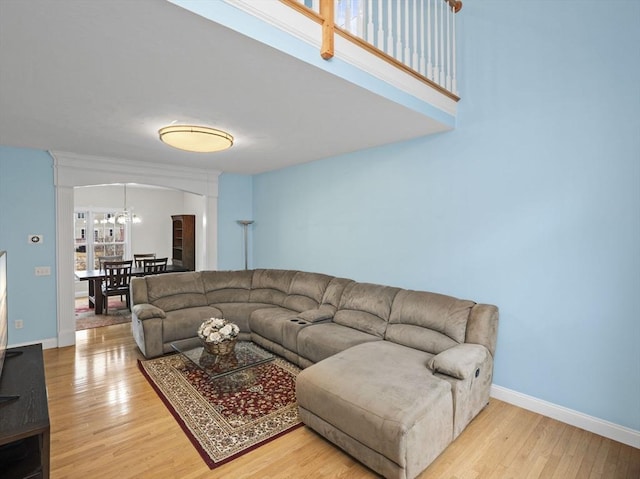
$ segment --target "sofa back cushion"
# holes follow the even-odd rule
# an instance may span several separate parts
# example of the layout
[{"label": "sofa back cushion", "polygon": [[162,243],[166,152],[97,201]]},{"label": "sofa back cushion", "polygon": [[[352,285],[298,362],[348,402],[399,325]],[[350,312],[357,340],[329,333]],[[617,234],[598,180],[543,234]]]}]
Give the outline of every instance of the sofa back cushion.
[{"label": "sofa back cushion", "polygon": [[296,271],[264,269],[253,270],[253,277],[249,301],[253,303],[256,302],[282,306],[289,291],[290,286]]},{"label": "sofa back cushion", "polygon": [[289,289],[288,294],[284,300],[283,307],[299,312],[318,308],[322,300],[325,291],[332,277],[324,274],[303,272],[296,272],[291,282]]},{"label": "sofa back cushion", "polygon": [[458,344],[465,342],[466,327],[470,312],[475,303],[473,302],[435,293],[418,291],[402,290],[396,295],[392,308],[388,326],[385,335],[385,339],[433,354],[437,354]]},{"label": "sofa back cushion", "polygon": [[353,280],[344,278],[333,278],[328,285],[323,296],[321,303],[321,307],[328,310],[332,310],[334,313],[338,308],[344,291],[348,285],[355,283]]},{"label": "sofa back cushion", "polygon": [[348,284],[343,291],[338,309],[334,315],[333,322],[349,327],[383,338],[386,330],[393,301],[400,288],[364,283],[353,282]]},{"label": "sofa back cushion", "polygon": [[250,270],[241,270],[237,271],[205,271],[201,272],[204,290],[207,298],[208,304],[221,303],[249,302],[253,272]]},{"label": "sofa back cushion", "polygon": [[186,272],[184,273],[169,273],[145,277],[147,288],[147,294],[149,303],[154,305],[167,312],[191,307],[206,306],[207,304],[206,296],[204,292],[202,280],[199,272]]}]

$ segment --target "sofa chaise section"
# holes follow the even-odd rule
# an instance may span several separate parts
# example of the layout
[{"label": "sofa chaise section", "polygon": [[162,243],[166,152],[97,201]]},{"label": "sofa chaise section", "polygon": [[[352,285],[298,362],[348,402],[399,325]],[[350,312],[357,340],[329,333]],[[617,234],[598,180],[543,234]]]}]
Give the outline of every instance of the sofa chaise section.
[{"label": "sofa chaise section", "polygon": [[[302,371],[297,380],[297,398],[303,422],[386,478],[412,479],[426,468],[487,404],[492,375],[498,315],[497,308],[434,293],[400,290],[394,296],[387,322],[373,322],[379,327],[374,332],[383,336],[379,341],[360,344],[336,353]],[[377,293],[378,304],[384,303]]]}]

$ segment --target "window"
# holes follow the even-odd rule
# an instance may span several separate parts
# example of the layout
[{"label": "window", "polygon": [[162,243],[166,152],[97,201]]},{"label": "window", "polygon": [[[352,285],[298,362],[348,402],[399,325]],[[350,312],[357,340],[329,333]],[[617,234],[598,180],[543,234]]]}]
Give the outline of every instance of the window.
[{"label": "window", "polygon": [[[88,208],[74,213],[75,245],[75,271],[99,269],[99,257],[106,256],[120,255],[124,258],[128,257],[130,249],[129,241],[129,224],[120,224],[115,221],[116,217],[115,212],[110,210]],[[87,233],[93,230],[93,234]]]}]

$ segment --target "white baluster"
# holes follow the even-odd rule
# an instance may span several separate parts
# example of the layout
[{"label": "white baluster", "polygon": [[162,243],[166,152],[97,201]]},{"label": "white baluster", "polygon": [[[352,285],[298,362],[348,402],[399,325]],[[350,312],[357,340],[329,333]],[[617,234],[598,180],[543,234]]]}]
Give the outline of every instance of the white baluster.
[{"label": "white baluster", "polygon": [[372,45],[376,46],[377,44],[374,37],[374,30],[372,10],[373,0],[367,0],[368,3],[366,13],[367,13],[366,24],[366,35],[365,40]]},{"label": "white baluster", "polygon": [[401,2],[396,2],[397,7],[396,26],[396,36],[397,40],[396,45],[396,53],[395,58],[401,62],[402,62],[402,52],[403,54],[402,38],[401,31],[402,33],[401,21],[402,23],[401,6]]},{"label": "white baluster", "polygon": [[320,8],[319,6],[320,0],[313,0],[312,3],[312,10],[317,13],[319,13]]},{"label": "white baluster", "polygon": [[452,83],[451,90],[454,94],[458,94],[457,88],[456,67],[456,18],[457,14],[453,14],[452,25],[453,30],[452,34],[453,46],[452,53],[453,51],[452,70]]},{"label": "white baluster", "polygon": [[439,79],[438,83],[443,87],[445,82],[444,67],[445,60],[444,49],[444,38],[445,34],[444,29],[444,1],[441,1],[440,4],[440,42],[439,40],[440,48]]},{"label": "white baluster", "polygon": [[387,3],[387,40],[386,51],[390,56],[394,56],[393,34],[392,19],[392,5],[389,3]]},{"label": "white baluster", "polygon": [[[378,0],[377,5],[377,12],[378,12],[377,16],[378,26],[376,42],[377,48],[385,52],[384,43],[383,17],[382,0]],[[373,17],[373,15],[370,16]]]},{"label": "white baluster", "polygon": [[418,49],[417,38],[417,6],[418,0],[413,0],[413,36],[412,49],[413,53],[412,58],[412,64],[411,62],[412,67],[415,71],[419,71]]},{"label": "white baluster", "polygon": [[420,0],[421,4],[420,13],[420,63],[419,70],[422,75],[427,76],[425,61],[425,15],[424,0]]},{"label": "white baluster", "polygon": [[[357,27],[357,34],[360,38],[364,38],[365,31],[364,27],[365,23],[364,14],[364,0],[358,0]],[[373,46],[373,42],[369,42],[372,44]]]},{"label": "white baluster", "polygon": [[446,14],[447,36],[447,43],[446,45],[447,49],[447,53],[446,57],[447,61],[446,68],[446,89],[451,91],[451,60],[450,27],[452,9],[447,2],[446,6],[447,16]]},{"label": "white baluster", "polygon": [[411,55],[409,37],[410,28],[409,15],[410,8],[409,7],[409,0],[405,0],[404,8],[405,12],[404,18],[405,18],[404,26],[405,34],[404,64],[411,67]]},{"label": "white baluster", "polygon": [[427,24],[426,28],[427,34],[427,49],[426,47],[427,57],[426,74],[427,78],[433,80],[432,50],[431,39],[432,39],[433,31],[431,17],[431,8],[432,0],[426,0],[427,4]]},{"label": "white baluster", "polygon": [[433,80],[437,83],[439,83],[439,40],[438,17],[438,4],[443,0],[434,0],[434,22],[433,20],[434,28],[433,38],[434,42],[434,55],[433,76]]},{"label": "white baluster", "polygon": [[351,0],[344,0],[345,2],[345,28],[348,32],[352,32],[352,28],[351,21],[352,23],[351,4]]}]

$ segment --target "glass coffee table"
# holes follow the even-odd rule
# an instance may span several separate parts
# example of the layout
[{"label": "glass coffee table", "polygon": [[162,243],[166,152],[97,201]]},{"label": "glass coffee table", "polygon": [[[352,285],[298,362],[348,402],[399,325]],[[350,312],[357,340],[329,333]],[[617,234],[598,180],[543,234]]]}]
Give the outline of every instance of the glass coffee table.
[{"label": "glass coffee table", "polygon": [[171,343],[171,347],[176,351],[181,354],[213,379],[222,377],[274,360],[274,355],[266,351],[249,341],[238,341],[233,352],[226,355],[216,355],[208,353],[197,338],[192,338]]}]

